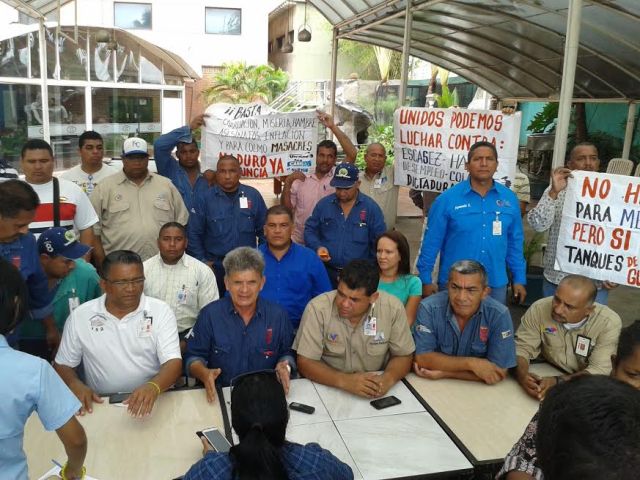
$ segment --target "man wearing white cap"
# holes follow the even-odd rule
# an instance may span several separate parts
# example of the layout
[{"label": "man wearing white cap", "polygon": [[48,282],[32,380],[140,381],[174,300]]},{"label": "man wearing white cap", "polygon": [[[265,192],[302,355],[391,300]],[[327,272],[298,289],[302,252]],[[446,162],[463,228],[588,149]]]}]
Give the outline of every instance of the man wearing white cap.
[{"label": "man wearing white cap", "polygon": [[144,261],[158,253],[157,240],[160,227],[168,222],[178,222],[184,225],[188,222],[188,212],[180,194],[171,181],[148,170],[147,142],[140,138],[133,137],[125,140],[122,153],[123,170],[103,180],[92,193],[90,199],[99,217],[99,221],[94,227],[95,234],[100,237],[106,254],[118,250],[131,250],[139,254]]}]

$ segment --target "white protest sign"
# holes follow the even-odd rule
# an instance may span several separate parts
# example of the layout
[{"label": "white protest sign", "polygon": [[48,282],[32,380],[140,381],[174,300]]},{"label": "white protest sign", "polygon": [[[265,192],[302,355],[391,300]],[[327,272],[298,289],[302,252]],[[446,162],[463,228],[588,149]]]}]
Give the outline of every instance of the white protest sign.
[{"label": "white protest sign", "polygon": [[563,272],[580,274],[593,279],[640,287],[640,178],[627,176],[581,171],[574,171],[568,183],[564,202],[555,262],[555,269]]},{"label": "white protest sign", "polygon": [[222,155],[232,155],[239,159],[243,178],[267,178],[287,175],[295,171],[307,173],[314,171],[318,129],[317,115],[314,111],[307,112],[279,113],[266,105],[258,104],[214,104],[204,112],[210,116],[206,120],[202,138],[202,163],[205,169],[216,170],[217,162]]},{"label": "white protest sign", "polygon": [[477,110],[401,107],[394,112],[395,158],[395,184],[420,190],[440,192],[468,178],[465,166],[468,151],[475,142],[488,141],[495,145],[498,153],[498,168],[493,178],[510,188],[514,181],[517,158],[521,113],[508,115],[496,110]]}]

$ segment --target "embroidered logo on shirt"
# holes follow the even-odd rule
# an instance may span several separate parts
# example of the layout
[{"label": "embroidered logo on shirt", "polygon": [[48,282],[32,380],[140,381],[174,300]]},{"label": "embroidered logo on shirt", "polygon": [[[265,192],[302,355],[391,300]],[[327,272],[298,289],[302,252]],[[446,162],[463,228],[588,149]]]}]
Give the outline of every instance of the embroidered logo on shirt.
[{"label": "embroidered logo on shirt", "polygon": [[92,331],[100,332],[98,331],[104,331],[104,327],[106,320],[106,319],[103,315],[99,314],[97,314],[90,318],[90,327]]},{"label": "embroidered logo on shirt", "polygon": [[465,204],[454,206],[454,210],[457,210],[470,207],[471,206],[470,203]]},{"label": "embroidered logo on shirt", "polygon": [[364,209],[360,211],[360,222],[359,226],[362,227],[367,225],[366,222],[366,209],[365,211]]},{"label": "embroidered logo on shirt", "polygon": [[557,332],[557,328],[555,327],[547,327],[544,329],[544,333],[553,334],[555,335]]},{"label": "embroidered logo on shirt", "polygon": [[328,340],[333,343],[337,342],[338,338],[338,334],[334,333],[329,333],[328,336]]},{"label": "embroidered logo on shirt", "polygon": [[415,327],[416,331],[417,331],[425,333],[429,333],[429,334],[433,333],[430,329],[423,325],[418,325]]},{"label": "embroidered logo on shirt", "polygon": [[481,326],[479,329],[479,337],[482,342],[485,343],[488,341],[489,329],[487,326]]},{"label": "embroidered logo on shirt", "polygon": [[384,332],[378,332],[375,336],[372,342],[372,344],[377,344],[386,343]]},{"label": "embroidered logo on shirt", "polygon": [[507,330],[502,332],[501,331],[502,338],[505,339],[510,338],[512,334],[511,330]]}]

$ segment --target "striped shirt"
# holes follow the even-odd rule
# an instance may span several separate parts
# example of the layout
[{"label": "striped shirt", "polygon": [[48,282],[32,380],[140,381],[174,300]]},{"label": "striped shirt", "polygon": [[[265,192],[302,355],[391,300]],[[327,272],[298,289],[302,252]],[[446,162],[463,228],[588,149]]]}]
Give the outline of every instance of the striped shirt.
[{"label": "striped shirt", "polygon": [[[88,198],[78,186],[71,182],[63,179],[59,179],[60,193],[60,226],[69,229],[73,229],[76,234],[92,226],[98,222],[98,217]],[[29,184],[39,196],[40,204],[37,208],[34,219],[29,226],[29,230],[37,238],[44,231],[54,226],[53,209],[53,181],[43,184]]]}]

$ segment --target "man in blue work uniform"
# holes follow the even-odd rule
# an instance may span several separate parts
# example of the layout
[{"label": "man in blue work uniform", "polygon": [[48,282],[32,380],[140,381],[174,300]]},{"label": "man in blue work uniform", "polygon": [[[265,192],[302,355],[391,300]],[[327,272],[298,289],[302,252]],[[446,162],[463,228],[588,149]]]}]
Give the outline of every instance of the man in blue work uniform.
[{"label": "man in blue work uniform", "polygon": [[296,367],[291,347],[293,340],[293,329],[285,311],[279,306],[258,296],[264,284],[264,260],[257,250],[247,247],[241,247],[232,251],[225,257],[224,266],[226,273],[225,281],[229,295],[211,303],[202,309],[192,331],[187,337],[188,341],[185,356],[186,371],[205,385],[208,402],[215,400],[215,385],[228,386],[237,375],[264,369],[274,369],[287,392],[291,372]]},{"label": "man in blue work uniform", "polygon": [[414,338],[416,345],[414,371],[419,375],[429,379],[452,378],[484,382],[493,385],[506,377],[508,369],[516,366],[516,359],[512,320],[507,307],[488,296],[487,276],[486,271],[480,263],[472,260],[463,260],[455,263],[450,267],[447,289],[425,299],[420,304],[414,329]]},{"label": "man in blue work uniform", "polygon": [[[40,264],[38,250],[34,236],[30,233],[28,228],[34,217],[36,209],[40,203],[38,195],[28,184],[19,180],[8,180],[0,184],[0,256],[10,262],[19,270],[27,285],[29,293],[29,306],[31,315],[34,321],[42,321],[46,332],[47,343],[50,349],[56,349],[60,341],[60,334],[55,325],[52,315],[52,294],[49,290],[47,277]],[[15,344],[20,336],[16,333],[8,337],[9,344]],[[48,357],[47,352],[32,352],[41,356]]]},{"label": "man in blue work uniform", "polygon": [[[423,296],[427,296],[446,286],[447,274],[452,264],[460,259],[472,259],[481,263],[487,271],[490,296],[506,305],[508,277],[507,266],[513,277],[513,295],[521,304],[526,296],[526,265],[523,253],[523,231],[518,199],[511,190],[493,180],[493,176],[497,169],[498,158],[495,146],[489,142],[478,142],[470,147],[465,167],[469,174],[468,178],[439,195],[429,211],[429,224],[425,232],[417,266],[423,286]],[[439,276],[436,284],[432,282],[432,273],[438,254],[440,254]]]},{"label": "man in blue work uniform", "polygon": [[264,241],[263,228],[266,216],[266,205],[258,189],[240,183],[241,172],[239,160],[231,155],[226,155],[218,160],[216,175],[217,184],[196,197],[195,213],[191,214],[188,226],[188,254],[206,263],[213,268],[218,285],[219,295],[223,295],[225,291],[223,260],[226,254],[235,248],[242,246],[255,247]]},{"label": "man in blue work uniform", "polygon": [[[209,183],[201,172],[199,160],[199,150],[197,142],[192,138],[192,131],[205,124],[205,115],[198,115],[187,125],[180,127],[160,136],[154,143],[154,155],[157,171],[161,175],[171,180],[181,195],[188,211],[192,215],[196,196],[207,191],[209,187]],[[176,148],[177,163],[171,153]]]},{"label": "man in blue work uniform", "polygon": [[304,246],[292,242],[292,236],[294,227],[293,212],[283,205],[276,205],[268,209],[264,231],[266,242],[258,247],[265,260],[265,276],[266,280],[261,296],[266,299],[278,304],[286,310],[293,327],[297,330],[303,312],[309,301],[318,295],[332,290],[327,272],[323,264],[314,251]]},{"label": "man in blue work uniform", "polygon": [[375,201],[359,191],[359,173],[357,167],[350,163],[341,163],[336,166],[330,185],[336,188],[336,192],[320,200],[307,220],[304,233],[305,245],[315,251],[326,266],[333,288],[337,286],[339,273],[348,262],[357,259],[366,259],[375,260],[376,246],[376,238],[386,230],[383,213]]}]

